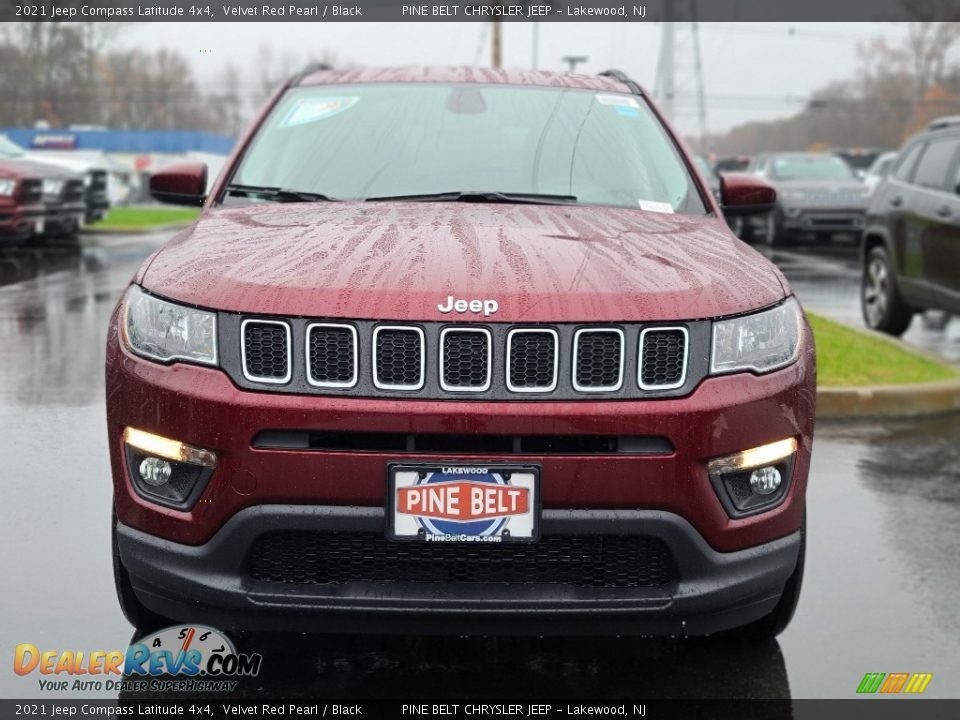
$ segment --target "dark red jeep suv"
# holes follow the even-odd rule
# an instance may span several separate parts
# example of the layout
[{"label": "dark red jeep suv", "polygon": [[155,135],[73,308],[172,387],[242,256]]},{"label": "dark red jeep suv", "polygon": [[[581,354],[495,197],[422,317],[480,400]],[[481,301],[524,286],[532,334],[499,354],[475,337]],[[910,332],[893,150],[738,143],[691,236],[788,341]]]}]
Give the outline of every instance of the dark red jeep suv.
[{"label": "dark red jeep suv", "polygon": [[[107,408],[114,487],[114,559],[118,596],[128,618],[140,627],[167,617],[228,628],[379,632],[705,634],[743,626],[766,637],[785,628],[797,603],[803,569],[805,496],[814,421],[815,365],[811,330],[780,272],[729,232],[721,210],[681,145],[643,91],[619,72],[585,75],[462,69],[333,70],[318,67],[296,76],[276,93],[207,193],[205,168],[186,164],[153,176],[151,190],[162,201],[203,204],[202,216],[144,263],[115,311],[107,348]],[[768,210],[776,194],[759,179],[726,174],[718,191],[727,214]]]}]

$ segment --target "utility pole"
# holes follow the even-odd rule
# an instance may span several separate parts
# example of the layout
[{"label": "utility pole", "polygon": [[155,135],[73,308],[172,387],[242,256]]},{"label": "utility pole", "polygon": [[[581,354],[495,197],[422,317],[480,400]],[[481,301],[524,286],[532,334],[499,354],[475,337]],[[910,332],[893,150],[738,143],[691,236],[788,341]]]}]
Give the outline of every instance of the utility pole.
[{"label": "utility pole", "polygon": [[538,69],[539,53],[539,40],[540,22],[532,22],[532,69]]},{"label": "utility pole", "polygon": [[502,22],[495,20],[491,22],[491,66],[494,68],[502,68]]},{"label": "utility pole", "polygon": [[[700,152],[705,158],[709,151],[707,137],[707,115],[702,61],[698,22],[691,22],[691,29],[694,47],[695,71],[697,86],[697,98],[700,139]],[[694,18],[696,18],[696,0],[692,0],[691,4]]]},{"label": "utility pole", "polygon": [[675,38],[675,24],[671,21],[661,23],[661,38],[660,57],[658,62],[659,74],[657,85],[660,92],[661,104],[664,114],[668,120],[673,121],[675,116],[674,98],[675,92],[674,52]]},{"label": "utility pole", "polygon": [[575,72],[577,65],[583,63],[587,62],[589,58],[586,56],[577,56],[570,55],[562,57],[562,61],[567,63],[569,67],[570,72]]}]

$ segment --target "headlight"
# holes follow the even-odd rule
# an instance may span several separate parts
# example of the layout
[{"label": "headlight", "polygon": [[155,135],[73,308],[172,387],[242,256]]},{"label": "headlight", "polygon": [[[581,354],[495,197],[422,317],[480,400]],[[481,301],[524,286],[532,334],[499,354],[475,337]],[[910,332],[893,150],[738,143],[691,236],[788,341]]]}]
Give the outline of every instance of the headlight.
[{"label": "headlight", "polygon": [[742,371],[768,372],[792,363],[797,357],[801,335],[802,312],[796,300],[792,297],[772,309],[757,313],[715,322],[713,328],[711,372],[715,374]]},{"label": "headlight", "polygon": [[123,318],[122,335],[128,348],[138,355],[160,361],[184,360],[197,363],[213,365],[217,364],[216,333],[216,317],[213,313],[182,306],[156,298],[143,292],[138,286],[133,285],[127,293]]},{"label": "headlight", "polygon": [[83,182],[84,186],[88,188],[92,186],[93,182],[93,172],[86,172],[83,178]]},{"label": "headlight", "polygon": [[9,197],[14,194],[16,187],[16,180],[10,179],[0,179],[0,196]]},{"label": "headlight", "polygon": [[59,180],[44,180],[42,184],[43,193],[46,195],[59,195],[63,186],[63,182]]}]

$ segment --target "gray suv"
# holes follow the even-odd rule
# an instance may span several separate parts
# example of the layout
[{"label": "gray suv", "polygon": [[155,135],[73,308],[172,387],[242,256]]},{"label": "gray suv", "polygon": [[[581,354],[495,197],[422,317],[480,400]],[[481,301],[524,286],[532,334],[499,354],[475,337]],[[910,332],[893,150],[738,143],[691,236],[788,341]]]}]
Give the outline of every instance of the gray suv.
[{"label": "gray suv", "polygon": [[777,206],[773,212],[753,219],[743,239],[755,238],[769,245],[784,244],[797,239],[802,235],[812,235],[817,239],[828,240],[841,233],[859,235],[863,227],[868,193],[867,188],[844,160],[830,153],[795,152],[760,155],[755,157],[747,171],[761,177],[774,186],[777,192]]}]

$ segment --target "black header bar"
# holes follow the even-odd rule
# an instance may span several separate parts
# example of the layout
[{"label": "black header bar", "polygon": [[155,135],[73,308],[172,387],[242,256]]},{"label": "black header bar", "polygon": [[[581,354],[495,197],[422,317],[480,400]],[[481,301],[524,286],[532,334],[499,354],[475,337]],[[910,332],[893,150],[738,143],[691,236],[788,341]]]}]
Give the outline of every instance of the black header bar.
[{"label": "black header bar", "polygon": [[670,21],[737,22],[824,22],[895,22],[960,20],[960,0],[661,0],[584,0],[567,2],[563,0],[450,0],[444,1],[396,0],[226,0],[211,2],[204,0],[36,0],[0,0],[0,21],[202,22],[261,22],[265,21],[340,22],[371,21],[379,22],[434,21],[486,22],[494,19],[509,22],[652,22]]}]

